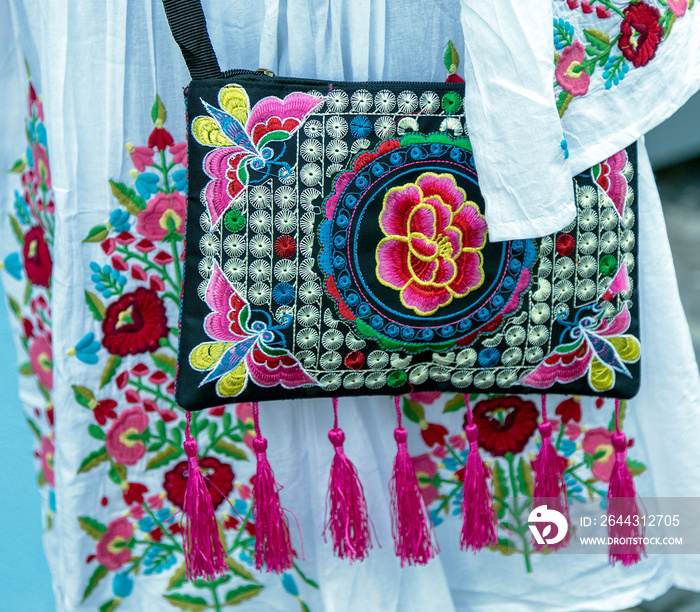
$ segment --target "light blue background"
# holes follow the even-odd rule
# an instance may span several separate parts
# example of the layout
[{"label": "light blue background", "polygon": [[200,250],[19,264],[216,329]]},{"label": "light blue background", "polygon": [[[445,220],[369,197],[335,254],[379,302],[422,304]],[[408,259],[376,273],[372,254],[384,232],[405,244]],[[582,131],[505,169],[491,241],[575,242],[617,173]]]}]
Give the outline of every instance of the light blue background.
[{"label": "light blue background", "polygon": [[55,609],[50,576],[42,545],[41,497],[38,491],[33,461],[33,436],[24,418],[24,413],[18,397],[18,376],[16,351],[10,328],[4,291],[0,288],[0,387],[2,394],[0,401],[0,519],[0,612],[48,612]]}]

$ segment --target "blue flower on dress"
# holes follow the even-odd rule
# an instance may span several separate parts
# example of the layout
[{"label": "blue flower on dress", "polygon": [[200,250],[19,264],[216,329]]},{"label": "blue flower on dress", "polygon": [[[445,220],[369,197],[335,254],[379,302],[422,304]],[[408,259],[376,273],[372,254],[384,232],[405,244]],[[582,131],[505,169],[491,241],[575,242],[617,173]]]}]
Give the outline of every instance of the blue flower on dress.
[{"label": "blue flower on dress", "polygon": [[110,225],[114,228],[115,231],[119,233],[128,231],[130,228],[130,215],[126,210],[116,209],[111,212],[109,220]]},{"label": "blue flower on dress", "polygon": [[5,259],[3,263],[5,271],[17,280],[21,280],[23,267],[19,253],[15,252],[9,254]]},{"label": "blue flower on dress", "polygon": [[90,332],[83,337],[74,347],[70,348],[67,352],[69,356],[75,356],[80,361],[89,365],[95,365],[98,361],[97,353],[100,348],[100,343],[95,340],[94,333]]},{"label": "blue flower on dress", "polygon": [[285,573],[282,578],[282,584],[285,590],[291,595],[295,597],[299,595],[299,591],[293,577],[289,574]]},{"label": "blue flower on dress", "polygon": [[139,175],[135,182],[137,190],[142,198],[148,199],[158,191],[159,176],[153,173],[146,172],[139,174]]},{"label": "blue flower on dress", "polygon": [[125,573],[117,573],[114,578],[112,587],[115,597],[123,598],[127,597],[131,594],[133,587],[133,580]]},{"label": "blue flower on dress", "polygon": [[174,172],[171,176],[177,190],[182,192],[186,192],[187,188],[187,172],[185,169],[181,169]]},{"label": "blue flower on dress", "polygon": [[480,365],[486,368],[495,366],[498,362],[500,358],[500,354],[498,350],[494,348],[490,347],[482,350],[479,355],[478,360]]}]

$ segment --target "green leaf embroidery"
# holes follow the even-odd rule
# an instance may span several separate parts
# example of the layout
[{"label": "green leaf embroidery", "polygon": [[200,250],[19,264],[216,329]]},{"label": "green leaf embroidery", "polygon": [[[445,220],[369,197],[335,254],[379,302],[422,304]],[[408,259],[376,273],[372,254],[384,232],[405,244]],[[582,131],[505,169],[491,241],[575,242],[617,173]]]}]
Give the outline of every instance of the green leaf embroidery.
[{"label": "green leaf embroidery", "polygon": [[96,541],[100,541],[107,530],[106,526],[93,518],[86,516],[77,517],[81,528],[85,533]]},{"label": "green leaf embroidery", "polygon": [[117,369],[120,365],[122,361],[122,358],[116,355],[110,355],[100,378],[100,383],[99,388],[101,389],[111,381],[115,374]]},{"label": "green leaf embroidery", "polygon": [[120,464],[115,463],[111,461],[110,468],[108,474],[109,477],[115,484],[120,485],[127,480],[127,474],[126,467]]},{"label": "green leaf embroidery", "polygon": [[83,241],[83,243],[87,243],[100,242],[106,238],[109,232],[105,225],[97,225],[92,227],[89,231],[87,236]]},{"label": "green leaf embroidery", "polygon": [[503,518],[506,512],[507,508],[506,504],[501,501],[506,499],[508,488],[505,472],[501,466],[497,461],[494,461],[491,471],[494,488],[494,508],[496,511],[499,518]]},{"label": "green leaf embroidery", "polygon": [[153,456],[148,462],[146,468],[148,470],[154,469],[166,465],[181,455],[183,451],[179,448],[175,448],[171,444]]},{"label": "green leaf embroidery", "polygon": [[165,599],[178,608],[191,612],[201,612],[205,610],[209,607],[206,600],[200,597],[194,597],[189,595],[179,594],[165,595],[163,596]]},{"label": "green leaf embroidery", "polygon": [[99,612],[113,612],[119,605],[122,599],[116,598],[110,600],[106,602],[99,608]]},{"label": "green leaf embroidery", "polygon": [[109,457],[104,446],[103,446],[88,455],[81,463],[77,474],[84,473],[89,471],[101,463],[109,460]]},{"label": "green leaf embroidery", "polygon": [[517,468],[517,477],[518,487],[521,493],[528,497],[532,497],[534,490],[534,482],[532,470],[529,462],[525,460],[525,458],[521,456]]},{"label": "green leaf embroidery", "polygon": [[25,237],[19,224],[15,217],[11,215],[9,215],[11,227],[12,231],[20,245],[24,244]]},{"label": "green leaf embroidery", "polygon": [[138,195],[135,190],[128,188],[125,184],[111,180],[109,180],[112,193],[117,199],[120,205],[124,206],[131,215],[137,215],[146,208],[146,201]]},{"label": "green leaf embroidery", "polygon": [[19,373],[25,376],[30,376],[34,375],[34,372],[29,362],[25,362],[27,363],[24,363],[19,366]]},{"label": "green leaf embroidery", "polygon": [[306,576],[300,569],[296,563],[293,566],[299,575],[300,578],[307,584],[315,589],[319,589],[319,587],[317,583],[311,579]]},{"label": "green leaf embroidery", "polygon": [[223,454],[236,459],[243,460],[247,460],[248,458],[245,452],[233,443],[221,439],[214,442],[213,448]]},{"label": "green leaf embroidery", "polygon": [[458,68],[460,59],[459,60],[459,55],[452,41],[449,40],[445,51],[443,56],[444,64],[450,75],[455,74]]},{"label": "green leaf embroidery", "polygon": [[72,385],[72,387],[76,401],[85,408],[92,409],[92,407],[96,402],[95,396],[91,390],[85,387],[76,385]]},{"label": "green leaf embroidery", "polygon": [[603,51],[607,50],[610,45],[610,40],[609,35],[599,30],[590,28],[584,30],[584,34],[587,40],[591,45],[595,46],[598,50]]},{"label": "green leaf embroidery", "polygon": [[108,571],[106,567],[100,564],[97,567],[89,579],[83,595],[82,601],[84,602],[96,587],[103,578],[107,575]]},{"label": "green leaf embroidery", "polygon": [[91,292],[86,290],[85,293],[85,297],[86,303],[93,316],[95,320],[100,321],[104,320],[106,312],[106,308],[102,302],[95,294]]},{"label": "green leaf embroidery", "polygon": [[31,419],[27,418],[26,420],[30,428],[38,440],[41,440],[41,433],[37,426],[36,425]]},{"label": "green leaf embroidery", "polygon": [[406,417],[411,421],[417,423],[424,419],[424,409],[422,404],[413,401],[407,398],[404,398],[403,405],[403,411]]},{"label": "green leaf embroidery", "polygon": [[243,566],[230,557],[227,557],[225,562],[228,567],[234,574],[251,582],[257,582],[252,573]]},{"label": "green leaf embroidery", "polygon": [[641,474],[646,470],[646,466],[642,463],[636,460],[631,459],[627,459],[627,465],[630,471],[633,476],[637,476]]},{"label": "green leaf embroidery", "polygon": [[15,173],[22,173],[26,167],[26,161],[23,159],[18,159],[20,160],[16,160],[10,168],[9,171]]},{"label": "green leaf embroidery", "polygon": [[154,125],[159,119],[162,125],[166,119],[167,115],[165,107],[162,102],[158,94],[156,94],[156,99],[153,105],[151,111],[151,115]]},{"label": "green leaf embroidery", "polygon": [[166,588],[166,592],[167,591],[177,588],[181,586],[187,582],[186,573],[186,566],[184,561],[175,571],[171,577]]},{"label": "green leaf embroidery", "polygon": [[237,605],[258,595],[264,587],[261,585],[244,585],[226,593],[226,597],[224,605]]},{"label": "green leaf embroidery", "polygon": [[88,426],[88,431],[89,435],[94,438],[102,441],[106,440],[106,435],[102,429],[96,424],[92,424]]},{"label": "green leaf embroidery", "polygon": [[454,412],[466,406],[465,401],[464,394],[457,394],[454,398],[448,401],[444,406],[443,413]]},{"label": "green leaf embroidery", "polygon": [[156,366],[163,370],[172,376],[176,375],[177,362],[175,358],[171,356],[160,353],[152,353],[151,356]]},{"label": "green leaf embroidery", "polygon": [[23,318],[20,306],[14,298],[8,297],[9,306],[11,310],[21,322]]}]

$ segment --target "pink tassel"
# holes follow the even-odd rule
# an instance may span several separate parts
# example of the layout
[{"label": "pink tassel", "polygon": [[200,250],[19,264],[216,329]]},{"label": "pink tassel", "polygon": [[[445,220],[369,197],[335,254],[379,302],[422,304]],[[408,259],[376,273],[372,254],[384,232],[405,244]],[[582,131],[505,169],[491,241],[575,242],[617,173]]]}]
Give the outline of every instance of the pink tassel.
[{"label": "pink tassel", "polygon": [[324,530],[324,538],[327,529],[330,532],[335,554],[339,558],[354,561],[361,561],[367,557],[372,545],[370,530],[370,524],[364,491],[356,468],[344,452],[343,445],[345,438],[344,432],[338,428],[337,399],[333,398],[335,419],[333,428],[328,435],[335,451],[331,466],[327,499],[327,520]]},{"label": "pink tassel", "polygon": [[424,565],[440,550],[433,542],[433,532],[432,523],[421,493],[413,463],[407,449],[407,432],[401,425],[401,414],[398,397],[394,397],[399,425],[394,434],[398,449],[393,466],[393,473],[389,484],[392,509],[392,531],[395,543],[395,551],[403,567],[405,563]]},{"label": "pink tassel", "polygon": [[[609,561],[613,566],[618,561],[622,562],[623,566],[630,566],[640,561],[642,556],[647,556],[643,540],[645,534],[644,523],[637,501],[637,497],[632,474],[628,468],[626,459],[627,439],[624,433],[620,432],[619,421],[620,399],[615,399],[615,425],[616,431],[612,436],[612,442],[615,453],[615,462],[611,476],[607,495],[608,505],[608,536],[614,539],[609,547]],[[639,517],[638,521],[630,517]]]},{"label": "pink tassel", "polygon": [[224,575],[227,568],[225,561],[226,555],[221,542],[213,504],[198,462],[198,449],[196,440],[191,437],[190,430],[191,413],[187,412],[184,448],[188,459],[188,474],[183,505],[184,520],[183,537],[183,545],[186,569],[186,577],[190,580],[202,579],[213,580],[219,575]]},{"label": "pink tassel", "polygon": [[473,422],[473,416],[469,402],[468,394],[464,394],[467,408],[468,424],[465,429],[469,447],[464,476],[463,501],[462,509],[463,513],[463,524],[461,534],[461,550],[472,550],[476,552],[485,547],[497,545],[496,522],[497,518],[492,503],[492,496],[487,483],[490,473],[484,464],[479,453],[478,440],[478,428]]},{"label": "pink tassel", "polygon": [[[547,417],[546,406],[546,395],[542,394],[541,398],[542,404],[542,422],[539,426],[542,442],[537,456],[533,463],[535,481],[532,507],[536,508],[543,504],[565,516],[568,525],[570,521],[570,517],[565,476],[565,471],[568,465],[567,459],[558,454],[552,442],[552,427]],[[566,546],[569,540],[568,531],[563,540],[555,544],[548,544],[549,548],[556,550]],[[541,549],[541,545],[535,543],[536,548]]]},{"label": "pink tassel", "polygon": [[266,455],[267,441],[261,434],[259,426],[258,403],[254,401],[253,409],[256,437],[253,441],[253,447],[256,453],[257,463],[257,469],[253,487],[253,516],[255,527],[255,565],[258,570],[262,570],[266,565],[266,571],[270,572],[281,573],[288,570],[292,567],[294,554],[291,542],[288,522],[280,502],[279,495],[280,486],[276,481],[273,472]]}]

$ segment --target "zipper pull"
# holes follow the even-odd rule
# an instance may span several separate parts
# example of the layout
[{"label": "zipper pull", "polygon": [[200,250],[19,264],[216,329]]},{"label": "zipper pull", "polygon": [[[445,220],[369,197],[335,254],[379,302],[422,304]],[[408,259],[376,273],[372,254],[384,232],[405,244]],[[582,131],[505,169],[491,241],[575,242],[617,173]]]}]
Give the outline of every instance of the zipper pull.
[{"label": "zipper pull", "polygon": [[255,72],[259,73],[268,77],[274,77],[276,76],[273,71],[266,69],[262,68],[258,68]]}]

